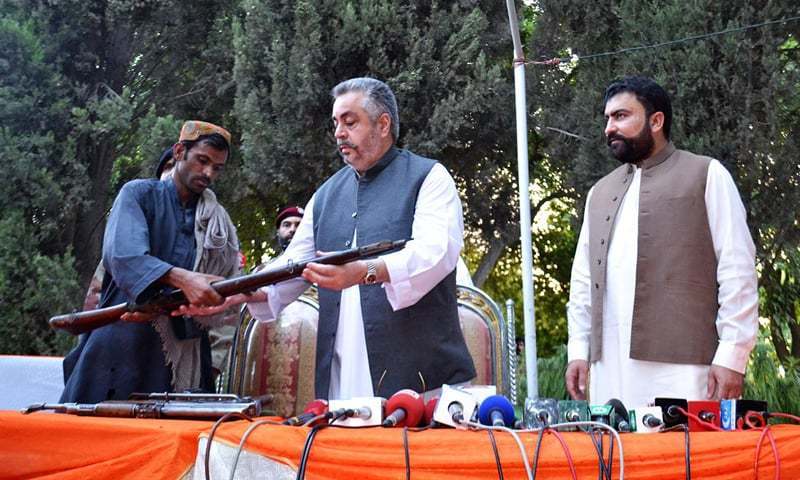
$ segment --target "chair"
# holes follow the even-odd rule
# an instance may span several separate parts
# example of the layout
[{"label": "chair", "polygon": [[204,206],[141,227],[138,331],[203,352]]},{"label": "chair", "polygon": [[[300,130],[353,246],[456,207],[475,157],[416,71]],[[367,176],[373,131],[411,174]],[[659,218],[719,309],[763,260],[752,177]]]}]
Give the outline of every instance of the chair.
[{"label": "chair", "polygon": [[[289,417],[303,411],[306,404],[314,398],[314,376],[316,349],[316,338],[319,303],[316,289],[312,286],[295,302],[286,307],[275,322],[261,322],[253,319],[247,310],[243,308],[232,348],[228,392],[240,395],[256,396],[268,393],[274,395],[270,408],[276,415]],[[501,311],[492,299],[476,287],[457,286],[458,312],[466,343],[475,364],[477,375],[472,383],[496,385],[498,393],[512,397],[513,368],[516,364],[512,333],[510,345],[507,325]]]}]

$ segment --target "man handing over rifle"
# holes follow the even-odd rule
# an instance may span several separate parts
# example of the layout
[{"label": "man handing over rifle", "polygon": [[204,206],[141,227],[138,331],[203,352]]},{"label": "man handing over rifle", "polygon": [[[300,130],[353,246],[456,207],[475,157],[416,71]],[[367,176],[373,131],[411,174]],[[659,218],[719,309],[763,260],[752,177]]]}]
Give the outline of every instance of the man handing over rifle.
[{"label": "man handing over rifle", "polygon": [[[208,188],[221,173],[229,156],[230,135],[227,130],[207,122],[189,121],[183,125],[178,143],[173,146],[175,164],[173,177],[164,179],[133,180],[124,185],[115,201],[104,236],[103,261],[106,271],[103,281],[100,308],[127,302],[143,304],[166,289],[179,288],[190,302],[202,305],[219,305],[225,300],[209,285],[213,281],[237,274],[239,270],[238,237],[228,215]],[[111,399],[127,399],[132,392],[162,392],[212,388],[210,346],[205,328],[215,322],[213,318],[168,317],[132,311],[121,316],[122,322],[113,322],[82,335],[79,345],[64,359],[65,388],[61,402],[93,403]]]}]

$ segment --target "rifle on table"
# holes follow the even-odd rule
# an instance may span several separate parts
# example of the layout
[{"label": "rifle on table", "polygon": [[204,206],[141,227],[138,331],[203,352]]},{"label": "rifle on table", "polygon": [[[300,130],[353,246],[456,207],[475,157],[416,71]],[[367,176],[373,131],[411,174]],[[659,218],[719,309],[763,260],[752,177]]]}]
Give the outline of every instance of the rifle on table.
[{"label": "rifle on table", "polygon": [[110,400],[92,404],[70,403],[57,404],[39,403],[31,405],[21,412],[25,414],[46,410],[82,416],[91,416],[135,418],[196,419],[217,419],[229,413],[239,413],[253,417],[261,415],[263,405],[272,401],[272,395],[265,395],[257,398],[241,397],[230,394],[166,393],[133,393],[128,400]]},{"label": "rifle on table", "polygon": [[[241,293],[249,292],[261,287],[274,284],[300,276],[308,263],[315,263],[340,265],[364,258],[403,248],[408,240],[384,241],[364,246],[336,252],[298,262],[291,262],[286,265],[269,268],[252,274],[210,283],[219,295],[226,297]],[[147,302],[140,304],[129,302],[99,309],[54,316],[48,321],[52,328],[65,330],[73,334],[83,333],[117,321],[121,315],[130,312],[167,313],[189,303],[181,289],[174,289],[156,296]]]}]

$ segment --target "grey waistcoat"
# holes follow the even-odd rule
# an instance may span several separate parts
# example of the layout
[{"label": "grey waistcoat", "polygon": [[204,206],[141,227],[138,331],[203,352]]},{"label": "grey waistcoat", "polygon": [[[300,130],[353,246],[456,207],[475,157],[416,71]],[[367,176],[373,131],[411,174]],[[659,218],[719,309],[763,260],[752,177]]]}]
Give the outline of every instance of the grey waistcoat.
[{"label": "grey waistcoat", "polygon": [[[707,217],[705,191],[708,167],[711,159],[680,150],[669,143],[661,152],[643,162],[640,189],[635,291],[632,323],[630,355],[632,359],[688,364],[710,364],[718,346],[716,320],[718,307],[716,274],[717,262]],[[609,242],[613,240],[616,216],[622,199],[631,183],[635,169],[632,165],[622,165],[598,182],[594,188],[588,212],[590,245],[592,322],[590,356],[591,362],[600,359],[602,347],[603,304],[606,281],[606,264]]]},{"label": "grey waistcoat", "polygon": [[[404,388],[423,390],[419,375],[423,376],[426,389],[434,389],[442,385],[467,381],[475,376],[475,370],[460,328],[457,310],[454,270],[413,306],[397,311],[393,311],[380,284],[360,286],[361,305],[371,377],[375,395],[387,397]],[[317,250],[331,251],[349,248],[357,227],[357,245],[362,246],[378,241],[410,238],[417,196],[424,180],[435,162],[404,150],[392,148],[369,170],[359,178],[350,166],[342,169],[325,182],[315,194],[313,213],[314,240]],[[327,399],[341,295],[339,291],[320,289],[320,311],[317,341],[316,374],[315,388],[317,397]],[[378,383],[385,370],[385,376],[379,389]]]}]

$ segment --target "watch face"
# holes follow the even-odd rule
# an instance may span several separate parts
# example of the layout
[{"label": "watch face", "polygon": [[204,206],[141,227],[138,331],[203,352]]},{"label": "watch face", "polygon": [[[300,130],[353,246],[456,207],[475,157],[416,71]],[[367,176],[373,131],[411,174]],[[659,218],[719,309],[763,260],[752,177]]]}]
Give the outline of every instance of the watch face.
[{"label": "watch face", "polygon": [[376,275],[374,274],[368,274],[365,278],[365,283],[368,284],[374,284],[376,281]]}]

